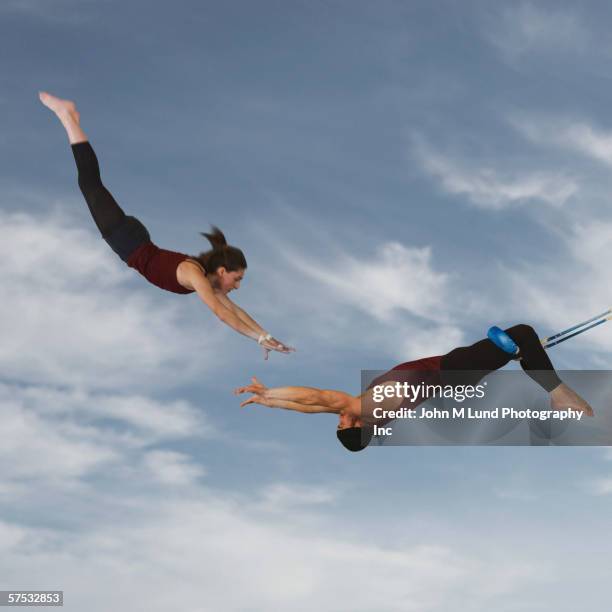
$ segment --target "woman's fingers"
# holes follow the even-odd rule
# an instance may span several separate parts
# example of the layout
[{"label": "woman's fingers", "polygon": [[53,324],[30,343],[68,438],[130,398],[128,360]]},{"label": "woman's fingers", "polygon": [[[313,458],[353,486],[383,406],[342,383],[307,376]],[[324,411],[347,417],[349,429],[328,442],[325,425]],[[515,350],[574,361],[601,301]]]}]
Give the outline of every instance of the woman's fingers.
[{"label": "woman's fingers", "polygon": [[276,343],[276,350],[280,352],[287,353],[296,351],[295,350],[295,348],[289,346],[274,338],[271,339]]},{"label": "woman's fingers", "polygon": [[[260,344],[265,351],[275,351],[283,353],[287,353],[294,352],[295,349],[286,345],[274,338],[269,338],[262,341]],[[268,359],[268,353],[265,353],[265,359]]]},{"label": "woman's fingers", "polygon": [[282,344],[277,344],[273,350],[283,353],[288,353],[295,349],[292,349]]},{"label": "woman's fingers", "polygon": [[271,350],[278,350],[278,343],[277,343],[272,339],[268,340],[266,340],[261,343],[261,345],[264,349]]}]

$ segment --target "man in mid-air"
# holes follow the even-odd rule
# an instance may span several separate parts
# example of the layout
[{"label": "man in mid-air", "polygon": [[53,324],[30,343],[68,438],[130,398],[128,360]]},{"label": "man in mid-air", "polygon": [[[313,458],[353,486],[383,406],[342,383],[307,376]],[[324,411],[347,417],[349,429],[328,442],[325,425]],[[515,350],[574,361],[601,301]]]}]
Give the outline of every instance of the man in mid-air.
[{"label": "man in mid-air", "polygon": [[[331,413],[338,414],[337,437],[348,450],[355,451],[363,450],[372,438],[374,425],[383,425],[391,419],[374,417],[374,410],[393,411],[400,407],[403,401],[401,397],[394,396],[375,401],[373,388],[377,385],[409,382],[413,385],[430,385],[451,384],[474,385],[489,373],[502,367],[512,360],[511,356],[488,339],[484,339],[470,346],[456,348],[445,355],[430,357],[400,364],[371,383],[365,392],[356,396],[340,391],[295,386],[268,388],[254,377],[251,384],[235,389],[235,394],[252,393],[251,397],[243,401],[240,405],[256,404],[308,413]],[[520,349],[522,367],[525,373],[549,393],[552,410],[571,409],[592,416],[593,412],[589,404],[560,380],[534,329],[521,323],[505,331]],[[423,396],[410,406],[415,407],[427,397]]]}]

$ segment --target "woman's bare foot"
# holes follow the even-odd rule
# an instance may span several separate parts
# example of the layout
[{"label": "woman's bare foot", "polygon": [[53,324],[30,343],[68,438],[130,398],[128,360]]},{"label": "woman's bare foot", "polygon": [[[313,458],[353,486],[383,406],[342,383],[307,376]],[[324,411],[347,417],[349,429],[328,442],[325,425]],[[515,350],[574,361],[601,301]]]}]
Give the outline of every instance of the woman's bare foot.
[{"label": "woman's bare foot", "polygon": [[61,118],[67,116],[69,116],[78,123],[79,119],[79,113],[77,112],[75,103],[69,100],[61,99],[46,92],[41,91],[39,94],[40,101],[57,115]]},{"label": "woman's bare foot", "polygon": [[52,95],[47,92],[39,92],[39,98],[42,103],[56,114],[59,119],[66,130],[71,144],[87,141],[87,137],[80,127],[80,115],[76,109],[75,103],[69,100],[62,99]]},{"label": "woman's bare foot", "polygon": [[566,385],[563,382],[550,393],[551,407],[554,410],[565,410],[569,408],[575,410],[583,412],[589,416],[593,416],[593,411],[590,405],[574,391]]}]

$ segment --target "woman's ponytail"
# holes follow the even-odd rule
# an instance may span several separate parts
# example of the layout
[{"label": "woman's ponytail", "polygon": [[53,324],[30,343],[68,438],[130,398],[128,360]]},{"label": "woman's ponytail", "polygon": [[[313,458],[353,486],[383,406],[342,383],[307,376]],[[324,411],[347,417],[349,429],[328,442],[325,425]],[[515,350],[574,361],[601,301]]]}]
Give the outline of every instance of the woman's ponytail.
[{"label": "woman's ponytail", "polygon": [[211,228],[211,233],[200,232],[200,234],[208,239],[213,249],[218,249],[228,245],[225,237],[222,231],[216,226],[212,225]]},{"label": "woman's ponytail", "polygon": [[216,226],[211,226],[211,233],[201,232],[201,235],[207,238],[211,245],[212,249],[199,254],[195,259],[199,261],[208,274],[214,274],[219,267],[223,267],[229,272],[247,268],[247,264],[246,259],[242,251],[236,247],[228,245],[225,237],[222,231]]}]

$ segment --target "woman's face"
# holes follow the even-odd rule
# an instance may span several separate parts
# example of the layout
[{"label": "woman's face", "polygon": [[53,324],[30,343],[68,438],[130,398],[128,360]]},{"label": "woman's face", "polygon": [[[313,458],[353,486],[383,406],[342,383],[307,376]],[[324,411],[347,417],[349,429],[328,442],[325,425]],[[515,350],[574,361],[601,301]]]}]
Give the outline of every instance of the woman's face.
[{"label": "woman's face", "polygon": [[223,267],[219,267],[214,275],[215,279],[215,286],[222,294],[226,295],[230,292],[238,289],[245,274],[245,270],[241,269],[234,271],[228,271]]}]

